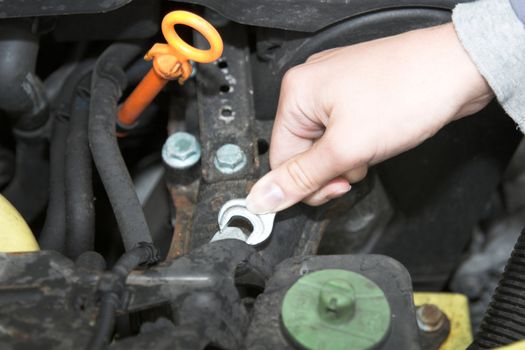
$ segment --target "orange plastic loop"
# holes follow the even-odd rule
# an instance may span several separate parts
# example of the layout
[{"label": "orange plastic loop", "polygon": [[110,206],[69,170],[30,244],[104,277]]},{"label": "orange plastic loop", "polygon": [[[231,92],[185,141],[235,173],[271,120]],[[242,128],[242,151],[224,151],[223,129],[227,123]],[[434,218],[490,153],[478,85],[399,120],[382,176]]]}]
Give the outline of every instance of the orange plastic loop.
[{"label": "orange plastic loop", "polygon": [[[188,59],[196,62],[205,63],[213,62],[221,56],[223,49],[223,42],[217,30],[208,22],[199,16],[187,11],[174,11],[167,14],[164,18],[161,25],[163,35],[171,48],[175,50],[179,59],[183,60]],[[186,25],[197,31],[208,41],[210,48],[206,50],[196,48],[186,43],[177,33],[174,26],[178,24]]]}]

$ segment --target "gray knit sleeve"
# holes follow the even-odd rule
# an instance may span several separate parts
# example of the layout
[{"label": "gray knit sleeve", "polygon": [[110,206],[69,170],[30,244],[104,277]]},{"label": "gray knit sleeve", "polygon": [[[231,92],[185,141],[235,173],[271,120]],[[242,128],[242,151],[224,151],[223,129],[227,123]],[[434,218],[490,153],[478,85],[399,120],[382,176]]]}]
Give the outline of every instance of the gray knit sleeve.
[{"label": "gray knit sleeve", "polygon": [[525,24],[525,1],[523,0],[510,0],[512,6],[518,18],[519,18],[521,22]]},{"label": "gray knit sleeve", "polygon": [[498,100],[505,110],[514,120],[522,131],[525,132],[525,27],[517,16],[508,0],[481,0],[457,5],[453,13],[453,23],[462,44],[494,92]]}]

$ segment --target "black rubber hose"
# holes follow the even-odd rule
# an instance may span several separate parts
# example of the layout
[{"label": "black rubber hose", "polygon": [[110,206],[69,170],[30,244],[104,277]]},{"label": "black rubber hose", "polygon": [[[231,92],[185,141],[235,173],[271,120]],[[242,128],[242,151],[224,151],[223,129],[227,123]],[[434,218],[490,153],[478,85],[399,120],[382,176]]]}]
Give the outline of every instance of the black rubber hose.
[{"label": "black rubber hose", "polygon": [[132,180],[127,170],[116,139],[115,132],[117,109],[117,104],[125,86],[125,78],[124,67],[131,62],[133,58],[142,53],[143,49],[140,45],[124,43],[111,45],[98,60],[92,76],[92,80],[89,125],[89,143],[95,164],[113,209],[119,228],[126,252],[130,251],[140,242],[152,242],[150,232],[140,203],[134,188]]},{"label": "black rubber hose", "polygon": [[477,333],[473,344],[469,348],[469,350],[480,349],[491,349],[496,348],[516,342],[525,338],[525,230],[523,230],[505,267],[501,280],[500,280]]},{"label": "black rubber hose", "polygon": [[47,103],[44,86],[35,74],[36,63],[39,46],[38,36],[35,29],[35,21],[31,19],[9,19],[0,21],[0,75],[2,79],[0,86],[0,107],[11,119],[15,129],[26,131],[38,129],[47,123]]},{"label": "black rubber hose", "polygon": [[0,146],[0,190],[4,188],[10,181],[13,175],[14,169],[14,154],[9,150]]},{"label": "black rubber hose", "polygon": [[58,111],[54,113],[53,124],[53,128],[50,146],[49,197],[45,223],[38,240],[42,250],[54,250],[61,253],[65,251],[66,224],[65,219],[65,191],[64,180],[66,145],[66,139],[68,132],[69,116]]},{"label": "black rubber hose", "polygon": [[38,37],[35,31],[35,22],[31,19],[11,19],[0,21],[0,75],[2,79],[0,86],[0,109],[8,115],[11,120],[16,143],[15,168],[14,176],[8,186],[4,189],[3,194],[18,210],[27,222],[32,223],[45,208],[48,196],[48,144],[46,132],[48,117],[47,101],[43,85],[35,74],[36,61],[39,47]]},{"label": "black rubber hose", "polygon": [[94,249],[95,231],[95,217],[92,175],[92,160],[89,146],[88,133],[90,90],[91,79],[90,75],[85,75],[75,90],[72,106],[67,143],[65,186],[66,190],[66,221],[67,225],[66,248],[67,255],[72,258],[76,258],[83,253]]},{"label": "black rubber hose", "polygon": [[[79,63],[77,66],[65,80],[59,93],[52,106],[53,124],[53,129],[50,148],[50,171],[49,200],[46,215],[46,220],[39,238],[39,242],[42,249],[53,250],[63,253],[66,251],[66,236],[67,231],[66,218],[66,214],[70,208],[66,204],[66,154],[70,153],[67,143],[67,139],[70,132],[70,116],[72,108],[73,97],[76,89],[83,77],[87,77],[89,82],[89,75],[87,74],[92,68],[94,64],[94,60],[86,60]],[[87,116],[85,116],[85,132],[87,135]],[[84,139],[85,147],[88,148],[87,137]]]},{"label": "black rubber hose", "polygon": [[152,243],[140,242],[135,247],[122,255],[112,269],[110,274],[105,277],[106,281],[101,281],[99,289],[102,293],[101,302],[93,335],[87,347],[90,350],[96,350],[104,348],[110,339],[115,323],[115,312],[120,306],[121,298],[125,288],[125,284],[127,276],[132,270],[140,265],[147,264],[152,264],[158,261],[159,257],[156,249]]},{"label": "black rubber hose", "polygon": [[33,132],[27,132],[14,130],[14,134],[16,143],[15,166],[15,170],[14,175],[9,184],[2,193],[20,213],[28,223],[32,223],[45,209],[48,199],[49,173],[49,163],[48,158],[49,146],[46,129],[42,128]]}]

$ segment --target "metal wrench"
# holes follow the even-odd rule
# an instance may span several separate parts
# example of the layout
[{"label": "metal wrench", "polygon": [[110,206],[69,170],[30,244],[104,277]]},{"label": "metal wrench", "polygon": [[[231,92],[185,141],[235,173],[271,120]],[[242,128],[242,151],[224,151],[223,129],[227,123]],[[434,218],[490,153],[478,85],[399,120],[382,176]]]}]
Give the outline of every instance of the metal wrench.
[{"label": "metal wrench", "polygon": [[[247,209],[245,199],[234,199],[225,203],[220,210],[218,215],[219,231],[213,236],[212,241],[229,238],[242,240],[251,245],[257,245],[265,241],[271,234],[275,217],[275,213],[261,214],[254,214]],[[249,235],[245,235],[239,228],[228,226],[234,218],[240,218],[246,220],[252,225],[253,229]]]}]

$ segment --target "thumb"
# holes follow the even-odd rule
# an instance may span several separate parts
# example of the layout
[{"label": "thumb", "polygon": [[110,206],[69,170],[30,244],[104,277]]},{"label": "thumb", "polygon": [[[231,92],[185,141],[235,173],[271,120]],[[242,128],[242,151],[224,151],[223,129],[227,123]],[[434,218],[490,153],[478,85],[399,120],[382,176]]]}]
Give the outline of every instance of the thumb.
[{"label": "thumb", "polygon": [[325,136],[313,144],[311,148],[304,152],[290,159],[261,178],[252,188],[250,193],[247,198],[247,206],[250,211],[261,214],[271,212],[276,212],[285,209],[302,200],[321,188],[328,182],[345,171],[342,162],[335,157],[335,153],[331,151]]}]

